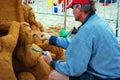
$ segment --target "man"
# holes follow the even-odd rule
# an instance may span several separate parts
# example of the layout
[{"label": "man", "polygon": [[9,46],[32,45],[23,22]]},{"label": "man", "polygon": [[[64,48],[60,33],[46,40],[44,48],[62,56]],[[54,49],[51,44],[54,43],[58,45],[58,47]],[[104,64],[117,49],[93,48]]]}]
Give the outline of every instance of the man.
[{"label": "man", "polygon": [[44,32],[38,35],[42,41],[46,39],[49,40],[49,43],[66,49],[65,55],[66,59],[66,62],[60,61],[53,61],[49,53],[48,52],[47,56],[44,56],[44,60],[54,69],[51,73],[49,77],[49,80],[120,80],[120,47],[118,43],[117,39],[110,27],[108,23],[103,19],[102,19],[96,14],[95,13],[96,9],[95,8],[95,2],[91,0],[72,0],[72,1],[67,7],[67,8],[71,8],[73,9],[73,13],[75,20],[81,22],[82,24],[79,28],[77,33],[74,38],[70,41],[70,40],[71,39],[52,36]]}]

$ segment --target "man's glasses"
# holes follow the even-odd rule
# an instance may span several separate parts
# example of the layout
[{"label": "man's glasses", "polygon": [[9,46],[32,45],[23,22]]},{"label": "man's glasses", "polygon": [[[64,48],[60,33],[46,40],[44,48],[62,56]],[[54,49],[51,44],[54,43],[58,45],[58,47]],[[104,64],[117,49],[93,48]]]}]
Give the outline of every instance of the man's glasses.
[{"label": "man's glasses", "polygon": [[78,4],[74,4],[72,7],[72,9],[74,9],[78,7]]}]

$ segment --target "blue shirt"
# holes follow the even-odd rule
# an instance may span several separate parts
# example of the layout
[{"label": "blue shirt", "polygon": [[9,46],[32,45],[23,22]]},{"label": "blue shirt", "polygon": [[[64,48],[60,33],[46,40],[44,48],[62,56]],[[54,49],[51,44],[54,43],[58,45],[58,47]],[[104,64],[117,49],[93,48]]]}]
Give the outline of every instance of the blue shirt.
[{"label": "blue shirt", "polygon": [[72,76],[78,76],[82,75],[86,71],[91,74],[102,78],[115,78],[120,77],[120,47],[118,43],[118,41],[111,28],[110,29],[110,25],[105,20],[100,18],[100,17],[95,14],[89,18],[85,23],[86,24],[82,25],[75,37],[70,41],[70,39],[66,38],[56,37],[52,36],[50,39],[50,44],[54,44],[55,45],[66,49],[65,55],[66,61],[67,62],[64,62],[60,60],[55,63],[55,69],[59,72],[65,75]]}]

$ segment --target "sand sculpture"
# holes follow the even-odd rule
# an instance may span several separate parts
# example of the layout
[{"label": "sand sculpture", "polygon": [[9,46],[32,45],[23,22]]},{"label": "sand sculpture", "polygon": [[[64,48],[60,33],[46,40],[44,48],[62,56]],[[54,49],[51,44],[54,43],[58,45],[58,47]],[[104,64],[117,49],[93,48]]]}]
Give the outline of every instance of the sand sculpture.
[{"label": "sand sculpture", "polygon": [[[40,32],[45,31],[43,26],[42,25],[42,24],[35,20],[35,15],[33,9],[28,5],[23,5],[21,4],[21,0],[1,0],[0,3],[1,3],[0,7],[4,8],[2,9],[0,9],[0,72],[0,79],[3,80],[48,80],[48,76],[51,70],[52,70],[48,64],[43,60],[42,54],[39,53],[34,51],[31,48],[33,47],[42,50],[50,51],[51,54],[54,60],[59,60],[57,59],[65,60],[64,55],[64,50],[62,49],[48,44],[48,41],[40,41],[36,35],[36,33]],[[6,3],[11,3],[7,5],[6,4]]]},{"label": "sand sculpture", "polygon": [[[43,25],[35,20],[35,16],[34,12],[30,6],[28,5],[23,5],[23,9],[25,20],[26,22],[30,24],[30,27],[32,31],[33,39],[33,43],[35,43],[36,44],[44,50],[46,51],[50,51],[52,56],[53,56],[53,59],[56,60],[60,59],[62,57],[63,60],[64,58],[63,59],[64,50],[63,49],[56,47],[52,45],[49,45],[48,41],[47,40],[43,41],[40,41],[36,35],[35,36],[36,33],[45,31]],[[52,32],[48,32],[52,35],[55,35],[54,32],[59,30],[56,28],[55,30],[55,28],[51,30],[54,30]],[[57,57],[56,55],[57,52]]]},{"label": "sand sculpture", "polygon": [[1,70],[0,75],[0,79],[3,80],[16,80],[16,79],[13,68],[12,63],[12,56],[15,46],[16,46],[19,34],[19,32],[20,24],[17,22],[11,22],[10,28],[9,29],[7,35],[4,35],[0,36],[0,72]]},{"label": "sand sculpture", "polygon": [[42,54],[36,52],[31,49],[32,47],[42,50],[40,47],[33,43],[32,42],[33,38],[32,37],[32,31],[29,24],[24,22],[22,24],[21,22],[20,33],[18,43],[15,49],[14,55],[19,64],[23,64],[18,66],[20,66],[23,67],[24,65],[24,70],[20,69],[22,70],[18,69],[20,68],[14,67],[15,68],[20,71],[15,71],[18,75],[18,77],[20,73],[26,71],[24,72],[29,72],[33,74],[35,76],[36,80],[47,80],[48,74],[49,76],[50,69],[49,65],[46,64],[42,57]]}]

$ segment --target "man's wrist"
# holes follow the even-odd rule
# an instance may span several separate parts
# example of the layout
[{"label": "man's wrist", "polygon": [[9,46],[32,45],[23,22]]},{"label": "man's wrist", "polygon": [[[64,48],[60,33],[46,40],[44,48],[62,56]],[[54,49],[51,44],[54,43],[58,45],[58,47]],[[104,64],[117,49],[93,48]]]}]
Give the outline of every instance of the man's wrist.
[{"label": "man's wrist", "polygon": [[54,70],[55,68],[55,63],[57,62],[52,60],[50,63],[50,65]]},{"label": "man's wrist", "polygon": [[57,37],[55,36],[50,36],[49,43],[49,44],[53,45],[57,45],[56,44]]}]

